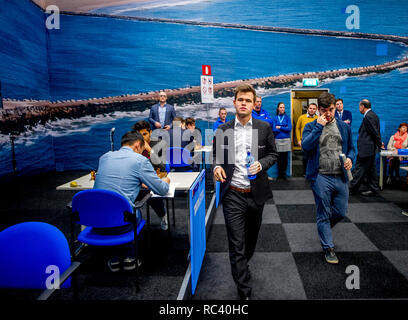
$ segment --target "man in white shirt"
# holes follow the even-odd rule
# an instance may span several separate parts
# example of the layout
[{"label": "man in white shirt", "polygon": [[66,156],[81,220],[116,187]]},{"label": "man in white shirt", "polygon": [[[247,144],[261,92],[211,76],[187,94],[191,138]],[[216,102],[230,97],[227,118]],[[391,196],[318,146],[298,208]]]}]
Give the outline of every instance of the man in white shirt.
[{"label": "man in white shirt", "polygon": [[171,129],[173,119],[177,116],[173,105],[167,104],[167,95],[163,90],[159,94],[159,103],[152,106],[150,111],[148,120],[152,126],[152,130],[160,129],[167,130]]},{"label": "man in white shirt", "polygon": [[[277,152],[273,133],[271,127],[267,122],[252,118],[252,111],[255,102],[256,92],[250,85],[242,85],[236,88],[234,103],[236,114],[236,118],[220,126],[215,133],[213,153],[214,175],[215,180],[221,182],[220,191],[220,198],[222,203],[229,244],[229,252],[232,274],[237,287],[240,298],[244,300],[249,299],[252,289],[249,284],[250,276],[248,263],[254,253],[262,219],[263,208],[266,201],[273,197],[269,185],[267,171],[277,159]],[[248,151],[254,157],[254,161],[248,170],[246,161]],[[248,171],[250,176],[255,175],[251,180],[248,176]]]}]

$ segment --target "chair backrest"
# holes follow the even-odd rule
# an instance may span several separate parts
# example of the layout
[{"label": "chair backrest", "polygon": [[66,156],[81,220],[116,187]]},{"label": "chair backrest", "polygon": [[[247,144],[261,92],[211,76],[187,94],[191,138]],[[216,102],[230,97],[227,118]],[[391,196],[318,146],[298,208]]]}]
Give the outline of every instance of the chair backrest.
[{"label": "chair backrest", "polygon": [[[49,277],[53,278],[57,275],[55,266],[58,267],[60,277],[66,269],[71,265],[70,250],[67,240],[62,232],[54,226],[41,222],[25,222],[10,227],[0,232],[0,288],[9,288],[47,289],[46,284]],[[70,278],[61,287],[70,287]],[[51,284],[55,282],[49,280]]]},{"label": "chair backrest", "polygon": [[166,153],[166,163],[172,168],[191,167],[192,159],[190,152],[187,149],[178,147],[169,147]]},{"label": "chair backrest", "polygon": [[92,189],[88,190],[85,190],[75,194],[72,200],[72,212],[78,212],[79,216],[79,221],[76,222],[82,225],[100,228],[119,227],[130,223],[124,221],[124,212],[126,211],[132,213],[133,209],[127,199],[119,193],[113,191],[98,189]]}]

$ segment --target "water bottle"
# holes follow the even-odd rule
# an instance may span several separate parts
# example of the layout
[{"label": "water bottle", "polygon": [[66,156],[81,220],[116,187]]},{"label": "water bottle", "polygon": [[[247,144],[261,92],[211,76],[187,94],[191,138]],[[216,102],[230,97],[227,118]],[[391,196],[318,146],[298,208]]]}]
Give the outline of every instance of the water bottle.
[{"label": "water bottle", "polygon": [[251,174],[249,170],[249,168],[255,161],[254,157],[251,155],[250,151],[247,151],[246,163],[248,179],[251,180],[256,178],[256,174]]},{"label": "water bottle", "polygon": [[348,179],[350,182],[353,178],[352,174],[350,169],[346,170],[344,168],[344,163],[346,162],[347,158],[345,154],[341,153],[339,156],[341,161],[341,165],[343,166],[343,170],[345,170],[348,177]]}]

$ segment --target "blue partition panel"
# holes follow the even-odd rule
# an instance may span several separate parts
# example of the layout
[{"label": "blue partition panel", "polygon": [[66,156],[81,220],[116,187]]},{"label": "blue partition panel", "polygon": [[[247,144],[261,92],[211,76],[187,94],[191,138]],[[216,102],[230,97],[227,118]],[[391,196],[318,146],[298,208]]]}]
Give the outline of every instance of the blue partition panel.
[{"label": "blue partition panel", "polygon": [[205,171],[203,169],[191,187],[189,191],[190,225],[190,245],[191,267],[191,274],[192,294],[194,294],[198,280],[206,248],[205,216]]},{"label": "blue partition panel", "polygon": [[216,207],[217,209],[220,201],[220,186],[221,184],[218,180],[216,183]]}]

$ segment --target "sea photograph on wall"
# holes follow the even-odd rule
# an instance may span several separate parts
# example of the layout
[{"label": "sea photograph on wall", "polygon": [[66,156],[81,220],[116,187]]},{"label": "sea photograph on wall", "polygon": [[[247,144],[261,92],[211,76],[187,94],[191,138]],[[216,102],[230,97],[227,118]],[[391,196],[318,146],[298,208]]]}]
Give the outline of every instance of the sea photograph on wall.
[{"label": "sea photograph on wall", "polygon": [[[320,87],[324,87],[343,99],[345,108],[350,110],[355,118],[359,119],[358,102],[368,96],[381,117],[383,134],[387,137],[395,132],[395,116],[402,120],[408,119],[408,112],[404,102],[407,82],[407,9],[399,1],[359,1],[353,6],[342,0],[286,1],[246,0],[136,1],[0,0],[0,75],[2,104],[0,111],[0,176],[7,177],[13,174],[11,139],[12,135],[18,176],[56,170],[96,169],[98,157],[110,148],[109,131],[115,126],[117,140],[137,119],[147,119],[151,105],[156,104],[159,90],[166,90],[169,103],[174,105],[179,116],[196,118],[198,128],[210,128],[217,119],[219,107],[227,107],[229,118],[233,113],[233,91],[237,84],[246,81],[256,87],[257,93],[263,97],[263,108],[274,114],[278,100],[290,106],[290,90],[302,85],[303,78],[318,78]],[[203,65],[211,65],[214,81],[214,100],[212,104],[201,104],[200,83]],[[353,134],[357,134],[359,121],[352,123]]]},{"label": "sea photograph on wall", "polygon": [[[186,312],[179,318],[201,316],[202,304],[234,307],[262,320],[267,311],[282,303],[285,312],[334,306],[328,313],[351,312],[341,304],[354,304],[352,300],[373,300],[359,310],[392,309],[400,303],[406,310],[408,289],[408,0],[0,0],[0,300],[5,301],[32,301],[39,297],[60,301],[102,301],[131,300],[131,312],[150,311],[157,319],[173,318],[176,305]],[[66,284],[49,289],[48,267],[56,264],[44,261],[54,249],[66,261]],[[120,259],[115,249],[124,244],[132,248]],[[116,305],[101,303],[91,310],[115,309]],[[269,301],[243,308],[246,299]]]}]

